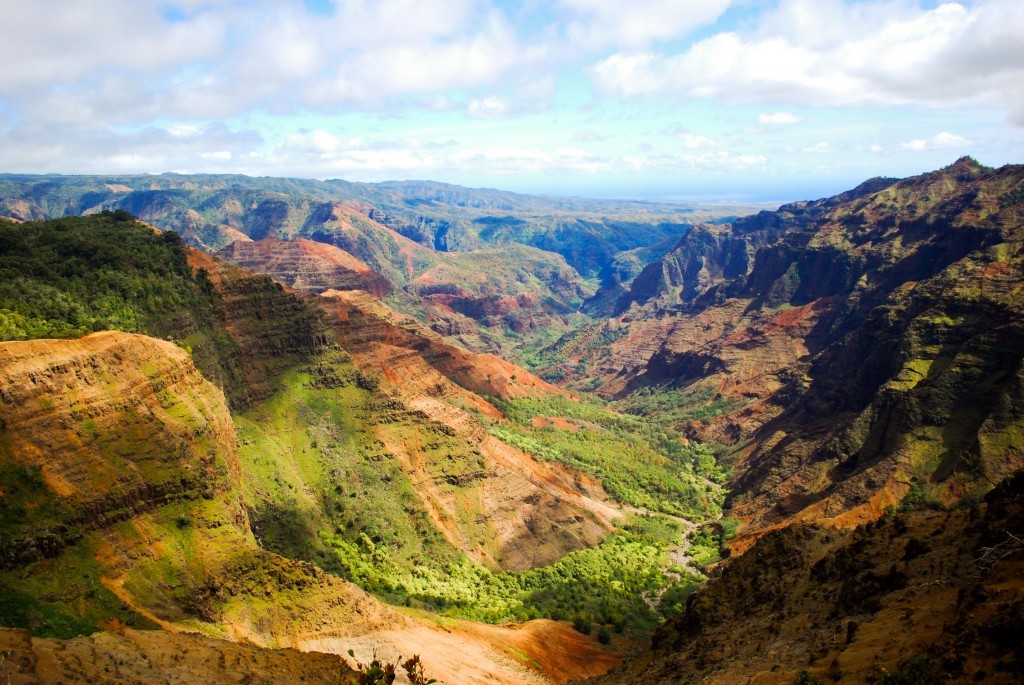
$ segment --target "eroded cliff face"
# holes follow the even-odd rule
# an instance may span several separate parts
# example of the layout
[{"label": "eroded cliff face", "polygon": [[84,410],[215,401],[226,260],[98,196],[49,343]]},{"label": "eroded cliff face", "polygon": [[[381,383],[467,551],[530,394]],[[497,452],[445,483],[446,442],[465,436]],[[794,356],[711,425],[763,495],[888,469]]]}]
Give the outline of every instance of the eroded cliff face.
[{"label": "eroded cliff face", "polygon": [[[379,299],[389,297],[390,305],[418,318],[436,332],[451,338],[455,343],[479,352],[500,352],[512,358],[524,343],[568,329],[586,317],[577,312],[585,299],[592,294],[591,288],[561,257],[538,249],[518,245],[456,253],[434,252],[367,220],[350,217],[351,221],[338,218],[333,230],[313,233],[318,240],[265,238],[258,241],[237,241],[216,252],[217,257],[255,273],[266,274],[287,287],[314,295],[329,290],[362,290]],[[356,257],[336,245],[357,251]]]},{"label": "eroded cliff face", "polygon": [[[444,629],[391,610],[355,586],[306,562],[287,559],[257,547],[241,496],[242,480],[231,417],[222,393],[200,375],[183,348],[140,335],[106,332],[75,339],[0,343],[0,473],[3,477],[3,565],[0,569],[0,612],[3,623],[39,634],[71,637],[103,626],[115,631],[67,641],[31,638],[19,631],[0,631],[5,656],[0,671],[14,682],[155,682],[191,677],[217,682],[240,673],[273,683],[341,668],[336,658],[265,651],[191,636],[123,631],[125,623],[176,633],[198,633],[270,649],[296,647],[344,652],[372,645],[383,656],[437,653],[436,665],[427,664],[429,675],[461,682],[510,684],[562,681],[606,670],[619,656],[582,637],[544,663],[539,645],[573,631],[566,625],[543,621],[517,630],[454,622]],[[536,658],[529,666],[508,657],[509,644]],[[248,662],[234,670],[229,664],[240,657]]]},{"label": "eroded cliff face", "polygon": [[[186,352],[170,343],[138,335],[102,331],[77,340],[44,340],[0,343],[0,396],[3,422],[0,434],[0,451],[6,472],[5,506],[21,512],[21,517],[5,515],[5,537],[0,558],[3,568],[12,568],[55,555],[90,531],[101,529],[172,502],[217,497],[236,489],[240,475],[233,426],[222,394],[202,378]],[[248,523],[236,501],[231,522],[244,533]]]},{"label": "eroded cliff face", "polygon": [[353,256],[337,247],[300,238],[292,241],[285,241],[273,238],[267,238],[257,242],[247,241],[237,241],[217,252],[218,257],[242,268],[258,273],[264,273],[286,286],[305,292],[318,293],[329,289],[344,290],[364,290],[379,298],[385,297],[392,292],[393,286],[385,279]]},{"label": "eroded cliff face", "polygon": [[337,682],[345,676],[355,677],[340,656],[291,650],[268,650],[250,645],[192,635],[125,629],[66,640],[32,637],[27,631],[0,629],[0,650],[4,655],[0,665],[0,677],[12,685],[42,685],[47,683],[88,684],[149,685],[157,683],[205,683],[216,685],[244,682],[258,684],[305,682]]},{"label": "eroded cliff face", "polygon": [[272,390],[270,383],[274,376],[309,359],[331,345],[328,333],[315,309],[306,305],[268,277],[235,267],[196,250],[189,250],[188,262],[192,269],[205,275],[215,292],[220,309],[215,335],[193,343],[188,331],[182,331],[183,342],[191,347],[197,364],[206,377],[222,388],[233,410],[242,410],[268,397]]},{"label": "eroded cliff face", "polygon": [[[398,456],[434,522],[454,546],[481,563],[500,568],[521,569],[552,563],[568,552],[596,545],[620,513],[607,504],[602,487],[591,479],[551,463],[544,463],[488,434],[474,413],[496,419],[502,416],[484,397],[510,398],[558,394],[562,391],[520,368],[491,355],[474,354],[448,344],[410,318],[390,311],[365,293],[350,291],[328,291],[315,300],[328,315],[338,341],[362,369],[374,375],[397,401],[387,411],[368,418],[388,452]],[[431,441],[425,434],[399,430],[409,411],[423,418],[479,455],[479,466],[457,476],[445,471],[442,454],[432,454],[424,446]]]},{"label": "eroded cliff face", "polygon": [[685,615],[668,621],[654,636],[652,648],[595,683],[605,685],[645,682],[672,683],[794,683],[804,671],[821,683],[878,682],[888,673],[889,682],[944,683],[1017,683],[1024,675],[1018,636],[1024,621],[1024,543],[1018,533],[1024,525],[1024,492],[1020,477],[991,493],[984,504],[947,511],[923,510],[894,514],[850,531],[799,523],[767,534],[741,558],[735,559],[690,600]]},{"label": "eroded cliff face", "polygon": [[[647,386],[674,388],[682,400],[706,405],[705,417],[685,426],[693,436],[731,445],[735,469],[730,514],[744,521],[743,536],[800,519],[831,520],[841,526],[871,520],[908,495],[949,503],[980,495],[1022,464],[1021,364],[1024,358],[1024,266],[1021,192],[1024,167],[987,169],[966,158],[943,170],[900,181],[873,180],[846,194],[816,202],[791,205],[722,227],[696,229],[637,278],[622,314],[598,331],[613,340],[600,354],[588,350],[585,337],[569,348],[570,359],[604,378],[601,392],[617,398]],[[751,540],[740,539],[734,547],[742,551]]]},{"label": "eroded cliff face", "polygon": [[[358,589],[311,566],[258,550],[240,496],[241,475],[232,420],[222,393],[199,374],[185,351],[170,343],[132,334],[104,331],[76,340],[45,340],[0,343],[0,396],[3,400],[3,428],[0,434],[0,464],[4,472],[3,562],[1,583],[9,603],[4,606],[5,619],[16,625],[60,633],[94,621],[123,620],[125,611],[139,621],[181,631],[183,626],[271,645],[290,643],[298,632],[357,633],[405,624]],[[65,586],[57,595],[39,594],[37,584]]]}]

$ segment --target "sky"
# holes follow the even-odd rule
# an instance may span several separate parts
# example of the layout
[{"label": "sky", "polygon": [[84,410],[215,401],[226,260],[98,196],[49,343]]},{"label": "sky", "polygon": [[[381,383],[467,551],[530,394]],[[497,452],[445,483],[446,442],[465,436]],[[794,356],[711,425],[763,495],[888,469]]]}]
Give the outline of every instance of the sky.
[{"label": "sky", "polygon": [[845,190],[872,176],[908,176],[944,166],[967,154],[990,166],[1024,162],[1024,0],[984,0],[941,3],[916,0],[526,0],[520,3],[491,0],[0,0],[0,172],[86,174],[197,172],[373,181],[423,179],[549,195],[718,201],[814,199]]}]

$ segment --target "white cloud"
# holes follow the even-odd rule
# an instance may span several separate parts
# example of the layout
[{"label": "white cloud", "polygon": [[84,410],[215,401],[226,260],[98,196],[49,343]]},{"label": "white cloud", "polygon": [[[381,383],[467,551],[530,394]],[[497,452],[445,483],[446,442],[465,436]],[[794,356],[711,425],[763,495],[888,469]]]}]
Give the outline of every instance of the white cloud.
[{"label": "white cloud", "polygon": [[499,15],[492,15],[483,29],[446,41],[427,43],[422,41],[402,43],[391,40],[358,53],[343,61],[330,78],[313,83],[308,92],[308,99],[311,104],[346,103],[382,103],[390,98],[414,94],[438,93],[455,88],[473,88],[495,83],[525,65],[539,62],[547,52],[543,46],[526,46],[519,44],[510,26]]},{"label": "white cloud", "polygon": [[186,124],[176,124],[166,128],[168,133],[175,137],[183,138],[188,137],[192,137],[200,134],[202,130],[198,126]]},{"label": "white cloud", "polygon": [[573,136],[573,142],[585,143],[600,142],[607,140],[607,136],[603,135],[591,130],[577,131]]},{"label": "white cloud", "polygon": [[199,155],[204,159],[219,161],[226,161],[232,159],[233,156],[231,151],[225,150],[218,150],[220,151],[204,152]]},{"label": "white cloud", "polygon": [[561,148],[551,151],[541,149],[498,146],[495,147],[464,149],[447,156],[446,161],[456,172],[493,175],[504,175],[528,173],[568,171],[586,173],[595,173],[609,168],[609,162],[584,151],[573,148]]},{"label": "white cloud", "polygon": [[620,0],[560,0],[560,5],[571,14],[566,31],[572,43],[591,49],[610,46],[635,49],[645,47],[654,42],[684,37],[696,28],[712,23],[732,4],[732,0],[646,0],[642,2],[624,2]]},{"label": "white cloud", "polygon": [[496,119],[503,118],[509,115],[510,109],[507,103],[502,99],[495,97],[487,97],[470,100],[466,108],[466,115],[471,118],[484,119]]},{"label": "white cloud", "polygon": [[[993,112],[1005,111],[1024,128],[1024,1],[984,0],[937,3],[927,0],[708,0],[656,0],[633,4],[609,0],[510,3],[493,0],[332,0],[333,12],[308,13],[302,0],[35,0],[0,3],[0,170],[86,172],[192,170],[311,176],[351,175],[362,180],[402,177],[472,178],[500,174],[628,173],[636,169],[658,175],[796,170],[821,161],[894,174],[920,163],[919,151],[960,148],[1018,162],[1022,131],[993,128]],[[586,66],[599,94],[645,99],[638,105],[597,100],[579,79]],[[918,116],[920,106],[960,109],[940,117]],[[694,30],[711,25],[733,4],[728,29]],[[813,157],[806,153],[838,150],[858,154]],[[707,99],[683,111],[679,99]]]},{"label": "white cloud", "polygon": [[723,150],[721,151],[682,155],[678,159],[684,166],[696,171],[719,172],[745,170],[754,167],[765,167],[768,162],[767,158],[760,154],[738,153]]},{"label": "white cloud", "polygon": [[826,154],[832,152],[832,146],[827,142],[822,141],[815,144],[803,148],[803,152],[806,152],[820,154]]},{"label": "white cloud", "polygon": [[599,93],[622,96],[668,94],[689,98],[710,98],[727,102],[773,102],[828,106],[916,104],[931,105],[1000,104],[1011,108],[1024,122],[1024,42],[1020,38],[1020,27],[1024,26],[1024,4],[1018,0],[983,0],[970,5],[947,3],[928,9],[909,2],[844,3],[840,0],[783,0],[776,10],[767,12],[756,29],[748,32],[722,32],[700,41],[682,53],[619,52],[598,62],[590,71]]},{"label": "white cloud", "polygon": [[961,136],[947,132],[941,132],[928,139],[916,139],[902,143],[897,146],[899,150],[914,151],[922,151],[940,149],[962,148],[970,145],[971,141]]},{"label": "white cloud", "polygon": [[130,0],[106,0],[102,2],[87,0],[33,0],[33,2],[0,2],[0,92],[11,93],[23,88],[37,88],[59,83],[75,82],[94,73],[97,69],[112,68],[133,72],[153,72],[215,57],[220,53],[228,26],[224,13],[206,13],[182,22],[167,23],[161,18],[158,5]]},{"label": "white cloud", "polygon": [[804,117],[788,112],[774,112],[772,113],[763,113],[758,116],[758,121],[761,125],[768,126],[783,126],[799,124],[805,121]]},{"label": "white cloud", "polygon": [[452,89],[474,89],[500,83],[513,76],[520,80],[519,98],[552,97],[556,83],[548,71],[549,48],[541,41],[525,44],[503,13],[481,0],[442,0],[430,3],[407,0],[338,0],[333,16],[311,16],[298,1],[194,2],[168,22],[163,16],[166,5],[132,0],[37,0],[21,3],[0,3],[0,107],[43,121],[81,126],[112,121],[149,121],[157,117],[228,118],[256,107],[282,115],[310,107],[326,109],[339,105],[362,108],[377,107],[410,97],[446,99]]},{"label": "white cloud", "polygon": [[197,126],[195,131],[182,136],[183,129],[174,130],[152,127],[126,132],[98,129],[84,132],[80,129],[51,124],[41,125],[28,123],[0,132],[0,170],[31,173],[64,172],[107,174],[117,172],[131,173],[176,171],[237,171],[242,160],[249,158],[261,148],[264,141],[258,133],[250,130],[234,131],[222,125]]},{"label": "white cloud", "polygon": [[695,150],[719,146],[721,143],[709,137],[686,132],[682,133],[680,137],[684,148],[688,150]]}]

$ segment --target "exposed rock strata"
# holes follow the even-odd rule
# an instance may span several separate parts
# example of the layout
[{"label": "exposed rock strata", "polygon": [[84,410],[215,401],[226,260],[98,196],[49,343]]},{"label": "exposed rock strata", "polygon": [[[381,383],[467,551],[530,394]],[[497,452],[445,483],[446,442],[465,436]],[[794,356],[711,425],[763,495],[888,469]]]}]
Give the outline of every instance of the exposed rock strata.
[{"label": "exposed rock strata", "polygon": [[66,641],[32,637],[25,631],[0,628],[0,680],[11,685],[44,685],[50,683],[93,685],[192,685],[196,683],[226,685],[242,682],[264,685],[305,682],[337,682],[349,670],[340,656],[297,651],[292,649],[266,650],[255,646],[191,635],[174,635],[159,631],[121,630],[117,632],[103,632]]},{"label": "exposed rock strata", "polygon": [[[240,474],[234,446],[234,429],[222,394],[199,375],[186,352],[172,344],[133,334],[102,332],[76,340],[42,340],[0,343],[0,396],[3,420],[1,451],[6,465],[40,475],[40,482],[21,493],[25,506],[53,513],[44,522],[36,521],[3,544],[0,565],[8,568],[58,554],[66,545],[75,543],[85,531],[99,529],[178,499],[210,498],[233,487]],[[246,521],[240,508],[235,512],[237,524],[244,529]]]},{"label": "exposed rock strata", "polygon": [[522,369],[493,356],[470,353],[450,345],[409,318],[390,311],[368,295],[354,291],[329,291],[316,300],[329,315],[339,342],[361,367],[375,374],[404,405],[474,443],[485,463],[472,484],[474,504],[482,510],[481,518],[488,531],[483,549],[474,540],[481,536],[451,523],[460,519],[460,503],[451,492],[433,482],[426,464],[419,463],[416,445],[379,435],[390,452],[399,456],[437,526],[453,544],[475,559],[492,566],[516,569],[528,568],[553,562],[570,551],[595,545],[607,532],[611,521],[620,514],[604,502],[605,496],[599,484],[555,464],[543,463],[489,435],[467,408],[496,419],[502,415],[483,397],[492,396],[511,398],[563,392]]},{"label": "exposed rock strata", "polygon": [[800,523],[769,533],[690,599],[685,616],[668,621],[654,636],[652,648],[594,683],[610,685],[645,682],[729,684],[743,682],[786,685],[796,682],[804,670],[819,683],[877,682],[887,672],[891,682],[946,683],[1018,683],[1024,675],[1019,639],[1024,621],[1024,492],[1019,477],[1015,483],[990,494],[987,504],[945,512],[926,510],[895,514],[853,530],[841,531]]},{"label": "exposed rock strata", "polygon": [[254,272],[268,274],[275,280],[291,288],[305,292],[318,293],[329,289],[342,290],[364,290],[379,298],[387,296],[393,289],[390,283],[359,260],[343,250],[330,245],[300,238],[293,241],[284,241],[268,237],[258,242],[237,241],[217,252],[218,257],[235,265]]},{"label": "exposed rock strata", "polygon": [[[731,445],[735,472],[730,512],[745,522],[745,535],[800,519],[830,520],[842,526],[873,520],[888,506],[915,492],[947,503],[978,496],[1024,462],[1024,421],[1020,392],[1024,347],[1024,207],[1021,203],[1024,167],[985,168],[966,158],[943,170],[900,181],[876,179],[842,195],[814,202],[793,204],[721,227],[694,228],[673,250],[638,275],[618,317],[566,347],[569,380],[587,372],[600,376],[603,393],[617,398],[648,385],[676,388],[688,399],[708,405],[712,416],[681,426],[697,437]],[[611,344],[594,344],[598,334],[611,335]]]}]

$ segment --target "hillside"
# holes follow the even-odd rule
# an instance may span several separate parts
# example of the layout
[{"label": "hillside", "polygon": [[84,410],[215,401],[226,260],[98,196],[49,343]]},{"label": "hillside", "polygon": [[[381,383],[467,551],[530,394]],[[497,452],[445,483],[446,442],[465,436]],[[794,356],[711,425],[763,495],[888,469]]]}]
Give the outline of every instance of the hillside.
[{"label": "hillside", "polygon": [[[526,655],[537,652],[533,643],[571,629],[551,623],[533,627],[534,638],[513,630],[454,623],[446,629],[392,611],[355,586],[313,566],[263,551],[250,531],[249,503],[242,498],[241,481],[248,464],[237,454],[231,418],[220,392],[201,378],[183,350],[174,345],[137,335],[104,331],[75,341],[31,341],[0,344],[0,393],[5,399],[2,448],[4,503],[0,614],[4,624],[66,639],[104,627],[131,625],[245,641],[267,648],[287,646],[340,653],[365,644],[372,634],[375,650],[392,658],[407,650],[436,653],[432,672],[463,682],[528,682],[530,669],[507,663],[505,643],[517,644]],[[246,652],[276,679],[330,662],[319,657],[300,667],[289,653],[258,655],[250,651],[185,637],[158,641],[129,632],[128,640],[102,634],[62,645],[49,640],[31,647],[48,655],[31,670],[37,678],[61,671],[83,643],[92,657],[68,675],[93,678],[123,650],[147,652],[165,665],[148,672],[129,668],[124,677],[152,683],[179,669],[168,652],[213,654],[216,659]],[[593,672],[593,665],[615,661],[581,636],[573,647],[580,664],[551,666],[571,677]],[[474,650],[474,666],[445,662],[445,653]],[[25,649],[23,639],[6,632],[15,642],[14,654]]]},{"label": "hillside", "polygon": [[593,685],[623,685],[641,682],[730,684],[744,681],[770,684],[817,683],[1018,683],[1024,675],[1019,638],[1024,619],[1024,543],[1016,533],[1024,526],[1024,495],[1020,476],[988,496],[985,503],[950,511],[918,510],[892,514],[852,532],[799,523],[768,534],[691,599],[684,616],[669,620],[654,636],[651,650],[628,661]]},{"label": "hillside", "polygon": [[[654,597],[678,577],[669,554],[681,543],[680,527],[670,520],[627,516],[620,501],[702,519],[718,511],[722,493],[704,482],[695,456],[680,447],[663,453],[646,445],[645,426],[618,421],[591,428],[558,418],[559,413],[599,412],[501,358],[468,352],[359,289],[306,296],[182,245],[179,239],[115,214],[4,226],[0,262],[9,285],[0,309],[16,338],[40,329],[73,336],[100,324],[139,332],[101,332],[70,340],[5,341],[2,415],[5,560],[0,623],[46,637],[70,638],[115,625],[201,633],[273,647],[293,646],[344,653],[355,646],[395,658],[411,651],[434,653],[430,672],[458,682],[558,682],[604,671],[622,655],[578,631],[643,636],[661,619]],[[566,428],[535,432],[522,404],[532,402]],[[171,342],[145,337],[167,323],[160,311],[181,323]],[[367,276],[356,263],[328,248],[333,264],[349,276]],[[610,501],[599,479],[609,478],[619,502]],[[505,626],[482,625],[542,618],[560,619]],[[407,608],[401,614],[380,601]]]},{"label": "hillside", "polygon": [[[515,360],[525,349],[544,345],[587,318],[578,310],[593,290],[557,255],[518,245],[459,253],[434,253],[376,226],[375,234],[362,223],[350,231],[361,238],[376,234],[394,241],[395,249],[380,253],[362,243],[338,238],[338,234],[316,233],[319,242],[302,238],[286,241],[269,237],[255,242],[238,240],[215,253],[219,258],[249,270],[268,275],[291,288],[315,294],[330,290],[363,290],[414,317],[456,343],[478,352],[493,352]],[[377,265],[374,270],[335,244],[342,244]]]},{"label": "hillside", "polygon": [[673,412],[678,425],[694,436],[731,445],[730,515],[745,521],[745,535],[797,519],[834,519],[839,525],[871,520],[905,497],[948,503],[978,497],[1021,465],[1020,373],[1024,340],[1021,167],[985,168],[966,158],[943,170],[900,181],[876,179],[835,198],[791,205],[725,226],[697,228],[635,279],[618,316],[560,343],[557,354],[568,379],[596,381],[600,392],[621,399],[621,406],[639,412]]},{"label": "hillside", "polygon": [[[87,176],[0,175],[0,214],[22,222],[124,210],[158,228],[177,232],[186,243],[223,257],[290,282],[296,271],[255,247],[242,247],[249,241],[306,239],[342,249],[384,278],[372,291],[397,290],[399,307],[471,350],[497,353],[521,363],[533,364],[536,350],[589,320],[589,313],[606,311],[607,305],[582,307],[600,286],[604,301],[619,295],[625,271],[612,265],[618,254],[674,241],[698,220],[717,221],[755,210],[747,205],[696,205],[533,196],[425,182],[367,184],[314,180],[207,175]],[[311,266],[310,259],[332,259],[322,248],[306,252],[299,270],[319,271],[319,277],[297,281],[306,290],[323,285],[328,274],[337,281],[330,286],[345,290],[348,280],[333,266]]]},{"label": "hillside", "polygon": [[[753,205],[718,206],[533,196],[486,189],[475,189],[430,182],[353,183],[340,180],[317,181],[308,179],[260,178],[227,175],[43,176],[0,174],[0,214],[20,221],[50,219],[121,208],[160,228],[178,231],[189,243],[216,250],[243,236],[258,240],[268,236],[282,238],[314,236],[341,206],[359,212],[365,220],[384,226],[423,246],[441,252],[465,251],[517,243],[560,254],[585,277],[595,277],[604,262],[619,251],[644,246],[685,231],[693,223],[749,213]],[[363,255],[341,244],[337,245],[363,259]]]},{"label": "hillside", "polygon": [[[1022,669],[1004,637],[1021,625],[1019,472],[1024,459],[1024,167],[986,168],[967,158],[936,172],[901,180],[874,179],[835,197],[791,204],[726,224],[701,224],[673,239],[631,238],[601,259],[599,291],[560,255],[500,237],[502,222],[492,222],[494,245],[448,252],[431,247],[425,218],[418,238],[360,198],[328,198],[329,184],[172,188],[167,217],[205,193],[251,193],[227,246],[210,255],[121,212],[0,226],[0,417],[3,506],[0,625],[29,631],[2,637],[73,678],[70,654],[93,648],[99,656],[149,643],[123,626],[333,653],[423,654],[430,675],[452,682],[557,683],[598,675],[634,651],[601,682],[906,682],[1015,681]],[[466,212],[514,211],[519,200],[429,184],[400,184],[372,190],[396,198],[413,188],[431,212],[464,202]],[[321,192],[289,196],[271,213],[259,193]],[[513,351],[544,371],[538,376],[502,357]],[[71,191],[58,183],[36,191],[49,202]],[[192,642],[187,648],[228,655],[235,648]],[[274,652],[271,661],[293,669],[288,652]]]}]

